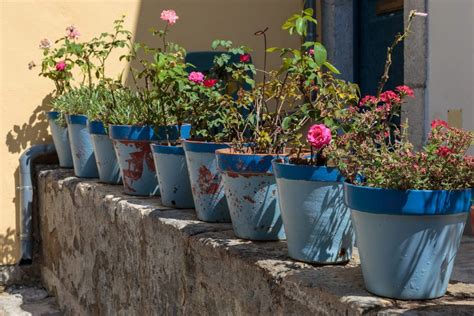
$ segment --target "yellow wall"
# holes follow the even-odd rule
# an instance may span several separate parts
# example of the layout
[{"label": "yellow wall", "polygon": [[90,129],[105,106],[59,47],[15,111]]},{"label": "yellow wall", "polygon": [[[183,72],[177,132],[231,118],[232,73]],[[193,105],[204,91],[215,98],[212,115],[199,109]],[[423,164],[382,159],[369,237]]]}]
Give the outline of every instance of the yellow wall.
[{"label": "yellow wall", "polygon": [[[52,39],[62,36],[66,27],[71,24],[77,26],[85,39],[111,29],[112,22],[122,14],[127,14],[126,27],[134,31],[138,41],[151,40],[147,30],[151,27],[160,25],[159,15],[162,9],[175,9],[181,18],[173,28],[170,39],[181,44],[189,50],[208,50],[212,39],[231,39],[237,44],[245,44],[257,50],[253,53],[254,62],[261,67],[262,57],[262,42],[252,34],[256,31],[268,26],[269,46],[297,46],[298,42],[297,38],[290,38],[279,28],[283,21],[291,14],[300,10],[301,2],[294,0],[107,0],[38,0],[34,1],[18,0],[0,0],[0,92],[0,264],[11,264],[19,261],[19,220],[18,195],[15,189],[18,184],[18,158],[23,151],[33,144],[51,142],[47,129],[44,112],[48,110],[49,95],[54,85],[46,79],[37,76],[38,68],[29,71],[27,65],[32,59],[40,64],[41,52],[38,48],[39,40],[45,37]],[[110,67],[114,73],[119,71],[122,66],[117,62]],[[269,62],[270,66],[275,66],[276,58],[270,58]]]}]

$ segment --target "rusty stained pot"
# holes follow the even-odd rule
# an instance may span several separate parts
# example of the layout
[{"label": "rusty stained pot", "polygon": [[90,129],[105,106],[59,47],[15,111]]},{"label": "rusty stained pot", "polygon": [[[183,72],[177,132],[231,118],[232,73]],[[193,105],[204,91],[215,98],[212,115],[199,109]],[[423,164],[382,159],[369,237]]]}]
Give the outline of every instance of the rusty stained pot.
[{"label": "rusty stained pot", "polygon": [[155,144],[151,144],[159,186],[162,204],[165,206],[185,209],[194,208],[194,204],[191,191],[191,188],[184,150],[182,146],[170,146]]},{"label": "rusty stained pot", "polygon": [[252,240],[283,240],[286,238],[280,211],[276,182],[273,174],[271,162],[277,155],[266,155],[237,153],[232,149],[220,149],[216,151],[218,168],[221,173],[233,227],[235,235],[240,238]]},{"label": "rusty stained pot", "polygon": [[186,140],[183,145],[185,152],[187,164],[197,218],[206,222],[231,222],[227,201],[224,192],[224,188],[222,179],[217,167],[217,162],[215,152],[218,149],[229,148],[229,144],[221,143],[203,142]]},{"label": "rusty stained pot", "polygon": [[91,138],[87,125],[88,119],[86,115],[67,115],[66,117],[70,142],[74,169],[74,173],[77,177],[90,178],[98,178],[99,176]]}]

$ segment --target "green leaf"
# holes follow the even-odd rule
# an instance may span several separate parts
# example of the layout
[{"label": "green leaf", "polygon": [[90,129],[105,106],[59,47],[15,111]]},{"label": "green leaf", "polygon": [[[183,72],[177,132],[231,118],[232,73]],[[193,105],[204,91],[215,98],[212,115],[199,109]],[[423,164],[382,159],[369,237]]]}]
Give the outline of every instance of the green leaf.
[{"label": "green leaf", "polygon": [[305,36],[306,34],[306,21],[305,19],[300,17],[300,18],[297,19],[295,24],[297,33],[301,36]]},{"label": "green leaf", "polygon": [[313,16],[314,10],[312,8],[308,8],[303,11],[305,15],[312,16]]},{"label": "green leaf", "polygon": [[292,120],[293,119],[289,116],[288,116],[284,118],[282,122],[282,127],[284,130],[288,129],[290,124]]},{"label": "green leaf", "polygon": [[266,51],[269,53],[275,52],[276,51],[280,49],[281,48],[275,47],[270,47],[272,48],[268,48]]},{"label": "green leaf", "polygon": [[316,63],[320,66],[322,66],[327,60],[327,52],[324,46],[320,43],[315,43],[314,48],[314,56]]},{"label": "green leaf", "polygon": [[336,74],[340,74],[340,72],[335,66],[330,63],[326,61],[326,62],[322,64],[332,72]]}]

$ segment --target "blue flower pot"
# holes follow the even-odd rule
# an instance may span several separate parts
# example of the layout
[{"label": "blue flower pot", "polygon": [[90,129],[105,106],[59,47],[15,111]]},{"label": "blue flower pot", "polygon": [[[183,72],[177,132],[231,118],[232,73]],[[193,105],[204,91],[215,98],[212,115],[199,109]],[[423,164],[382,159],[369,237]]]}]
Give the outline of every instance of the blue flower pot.
[{"label": "blue flower pot", "polygon": [[191,188],[184,150],[182,146],[168,146],[153,144],[151,144],[158,181],[162,204],[167,207],[182,208],[193,208],[194,206],[192,195]]},{"label": "blue flower pot", "polygon": [[343,178],[337,169],[320,166],[298,165],[283,163],[275,159],[272,164],[276,179],[283,222],[285,229],[287,240],[289,256],[294,259],[310,263],[331,264],[348,262],[351,258],[354,241],[354,235],[351,223],[350,210],[344,205],[343,190]]},{"label": "blue flower pot", "polygon": [[124,187],[124,192],[131,195],[144,196],[153,196],[159,194],[158,181],[156,175],[155,166],[151,149],[150,144],[174,137],[175,139],[189,137],[191,128],[190,124],[181,125],[181,130],[176,126],[166,126],[153,128],[149,126],[111,125],[109,129],[110,138],[113,142],[122,176],[122,180]]},{"label": "blue flower pot", "polygon": [[185,151],[186,158],[196,212],[197,219],[207,222],[231,222],[227,201],[225,197],[223,184],[220,173],[218,172],[215,151],[218,149],[229,148],[229,144],[212,143],[192,141],[185,141],[183,146]]},{"label": "blue flower pot", "polygon": [[109,137],[107,132],[102,122],[98,121],[89,121],[88,124],[89,132],[91,136],[100,181],[104,183],[113,184],[117,184],[121,183],[121,179],[120,170],[112,141]]},{"label": "blue flower pot", "polygon": [[58,157],[59,161],[60,167],[69,168],[73,168],[73,163],[71,149],[68,135],[68,131],[67,127],[63,127],[57,124],[56,120],[60,117],[60,113],[55,111],[50,111],[52,112],[47,112],[47,116],[52,135],[53,140]]},{"label": "blue flower pot", "polygon": [[356,186],[344,183],[345,204],[351,209],[353,224],[355,228],[363,275],[367,290],[374,294],[385,297],[410,300],[431,299],[443,296],[446,292],[448,284],[471,202],[471,189],[450,191],[436,190],[408,190],[404,191]]},{"label": "blue flower pot", "polygon": [[77,177],[90,178],[96,178],[99,176],[91,139],[87,126],[88,118],[83,115],[67,115],[66,118],[67,122],[72,155],[74,167],[74,172]]},{"label": "blue flower pot", "polygon": [[277,195],[277,189],[274,174],[273,176],[271,161],[276,157],[273,155],[264,155],[242,154],[235,153],[230,149],[221,149],[216,151],[218,168],[221,173],[229,209],[234,232],[237,237],[252,240],[281,240],[285,239],[285,233],[281,216]]}]

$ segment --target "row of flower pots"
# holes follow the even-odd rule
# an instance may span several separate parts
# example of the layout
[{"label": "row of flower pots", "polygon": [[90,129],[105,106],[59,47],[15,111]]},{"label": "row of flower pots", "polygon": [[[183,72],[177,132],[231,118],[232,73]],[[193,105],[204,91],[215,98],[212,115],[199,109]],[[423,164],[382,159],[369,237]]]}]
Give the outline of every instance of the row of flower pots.
[{"label": "row of flower pots", "polygon": [[69,116],[66,128],[58,126],[55,120],[57,113],[49,112],[50,125],[62,167],[71,167],[71,162],[78,177],[98,177],[104,183],[119,184],[121,174],[125,193],[133,195],[151,196],[160,194],[164,206],[180,208],[195,208],[198,219],[208,222],[231,222],[236,236],[240,238],[259,241],[287,239],[288,253],[292,259],[315,264],[334,264],[348,262],[352,256],[355,229],[365,283],[369,291],[380,296],[404,299],[428,299],[442,296],[446,291],[457,250],[470,206],[471,190],[445,191],[375,189],[344,183],[344,179],[336,168],[291,164],[275,155],[265,155],[237,153],[227,144],[185,141],[183,146],[160,145],[160,139],[165,133],[176,139],[189,138],[190,125],[159,128],[124,126],[109,126],[110,139],[100,122],[87,122],[86,116]]}]

